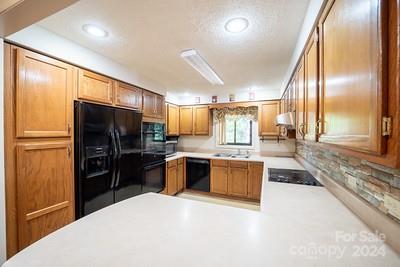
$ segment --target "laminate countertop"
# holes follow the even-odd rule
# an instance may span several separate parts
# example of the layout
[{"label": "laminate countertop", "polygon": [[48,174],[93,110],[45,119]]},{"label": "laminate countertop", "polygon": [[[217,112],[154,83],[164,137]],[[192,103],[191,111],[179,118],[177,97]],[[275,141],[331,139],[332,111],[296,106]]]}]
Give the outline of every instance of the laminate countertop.
[{"label": "laminate countertop", "polygon": [[[400,266],[400,256],[375,235],[346,207],[323,187],[318,187],[268,182],[268,168],[304,169],[297,161],[291,158],[281,158],[252,156],[249,161],[261,161],[265,163],[260,212],[151,193],[138,196],[113,205],[85,217],[49,235],[28,247],[6,262],[3,267],[30,266],[50,267],[58,266],[225,266]],[[167,159],[172,160],[181,157],[213,158],[209,154],[197,153],[179,153],[176,157]]]}]

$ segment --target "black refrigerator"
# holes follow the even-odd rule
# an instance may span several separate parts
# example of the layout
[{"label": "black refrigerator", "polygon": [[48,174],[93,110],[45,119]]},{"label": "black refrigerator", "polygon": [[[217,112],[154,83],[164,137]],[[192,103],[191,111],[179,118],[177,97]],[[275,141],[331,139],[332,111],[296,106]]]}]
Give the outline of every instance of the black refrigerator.
[{"label": "black refrigerator", "polygon": [[143,172],[141,127],[142,129],[142,113],[135,111],[109,107],[99,105],[80,102],[75,102],[75,178],[76,200],[76,217],[80,218],[95,211],[112,204],[137,195],[142,194],[142,180]]}]

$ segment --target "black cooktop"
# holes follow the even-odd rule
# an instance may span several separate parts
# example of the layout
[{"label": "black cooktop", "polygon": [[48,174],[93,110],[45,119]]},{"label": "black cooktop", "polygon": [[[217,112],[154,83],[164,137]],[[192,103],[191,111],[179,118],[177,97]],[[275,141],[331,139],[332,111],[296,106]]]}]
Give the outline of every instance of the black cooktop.
[{"label": "black cooktop", "polygon": [[273,182],[277,182],[288,183],[305,185],[316,186],[324,186],[313,177],[308,171],[302,170],[280,169],[271,169],[270,167],[269,172],[269,181]]}]

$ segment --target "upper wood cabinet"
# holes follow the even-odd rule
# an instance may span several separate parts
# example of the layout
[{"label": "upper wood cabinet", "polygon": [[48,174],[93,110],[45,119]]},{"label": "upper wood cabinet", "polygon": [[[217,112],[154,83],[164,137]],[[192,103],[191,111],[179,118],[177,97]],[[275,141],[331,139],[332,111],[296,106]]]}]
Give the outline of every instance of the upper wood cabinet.
[{"label": "upper wood cabinet", "polygon": [[167,135],[170,136],[178,136],[179,134],[179,106],[171,104],[167,103],[169,104],[166,104],[167,114],[167,118],[166,122],[167,128]]},{"label": "upper wood cabinet", "polygon": [[80,99],[92,101],[101,103],[106,104],[113,104],[113,79],[82,69],[78,69],[78,98]]},{"label": "upper wood cabinet", "polygon": [[321,142],[339,145],[353,149],[379,154],[385,151],[384,141],[382,135],[382,118],[385,114],[385,99],[387,88],[384,82],[385,61],[384,40],[383,36],[387,17],[384,12],[383,5],[385,1],[369,0],[362,1],[362,9],[360,5],[361,1],[347,0],[330,1],[320,20],[320,57],[321,79],[320,112],[321,123],[319,141]]},{"label": "upper wood cabinet", "polygon": [[115,83],[115,105],[118,106],[137,109],[142,109],[142,89],[136,87],[128,84],[117,81]]},{"label": "upper wood cabinet", "polygon": [[17,49],[16,70],[16,94],[15,98],[16,108],[16,137],[67,137],[71,135],[72,119],[73,72],[72,66],[57,60],[32,52],[19,48]]},{"label": "upper wood cabinet", "polygon": [[296,138],[299,139],[304,139],[305,131],[305,97],[304,74],[304,61],[302,57],[299,64],[295,74],[296,85],[295,89],[296,95],[295,99],[296,99]]},{"label": "upper wood cabinet", "polygon": [[143,116],[146,117],[157,119],[164,119],[164,112],[165,104],[164,97],[160,95],[147,91],[143,90]]},{"label": "upper wood cabinet", "polygon": [[17,163],[17,196],[18,218],[18,233],[19,249],[22,249],[50,233],[66,225],[74,220],[74,202],[72,164],[72,153],[70,141],[60,141],[49,143],[26,143],[17,145],[17,151],[16,155]]},{"label": "upper wood cabinet", "polygon": [[305,53],[305,64],[304,62],[305,70],[305,111],[304,109],[305,117],[305,139],[315,141],[317,138],[317,131],[318,109],[318,95],[319,91],[318,82],[318,41],[318,33],[316,29],[306,48]]},{"label": "upper wood cabinet", "polygon": [[209,107],[207,106],[194,106],[193,108],[194,128],[194,135],[209,135],[210,133],[210,114]]},{"label": "upper wood cabinet", "polygon": [[192,135],[193,133],[193,107],[189,106],[182,106],[180,107],[179,116],[180,117],[179,121],[180,135]]},{"label": "upper wood cabinet", "polygon": [[276,117],[279,113],[279,108],[280,102],[278,101],[269,101],[264,103],[263,102],[260,106],[259,119],[259,135],[262,136],[278,136],[279,134],[279,127],[276,126]]}]

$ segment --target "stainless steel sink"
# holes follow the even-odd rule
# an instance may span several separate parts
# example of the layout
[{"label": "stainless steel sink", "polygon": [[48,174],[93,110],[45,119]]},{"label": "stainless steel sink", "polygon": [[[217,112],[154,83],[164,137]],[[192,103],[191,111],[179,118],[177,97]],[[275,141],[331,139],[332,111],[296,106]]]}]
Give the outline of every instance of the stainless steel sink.
[{"label": "stainless steel sink", "polygon": [[219,157],[231,157],[232,154],[228,153],[217,153],[212,156]]},{"label": "stainless steel sink", "polygon": [[249,158],[250,156],[250,154],[235,154],[231,155],[231,158]]}]

